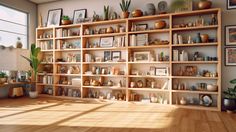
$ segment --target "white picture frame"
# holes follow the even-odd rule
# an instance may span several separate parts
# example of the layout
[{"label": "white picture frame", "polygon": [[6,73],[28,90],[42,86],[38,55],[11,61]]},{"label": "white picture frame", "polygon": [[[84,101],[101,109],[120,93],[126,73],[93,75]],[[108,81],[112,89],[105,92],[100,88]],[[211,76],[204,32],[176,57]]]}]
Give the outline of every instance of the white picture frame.
[{"label": "white picture frame", "polygon": [[236,25],[228,25],[226,26],[225,27],[225,45],[228,46],[236,46],[236,34],[235,36],[236,32]]},{"label": "white picture frame", "polygon": [[86,17],[87,13],[87,9],[81,9],[77,10],[74,10],[73,19],[73,24],[77,24],[81,22],[83,22]]},{"label": "white picture frame", "polygon": [[100,47],[112,47],[113,45],[113,43],[114,37],[104,37],[100,39]]},{"label": "white picture frame", "polygon": [[158,76],[168,76],[168,67],[157,67],[155,70],[155,75]]},{"label": "white picture frame", "polygon": [[150,60],[150,52],[134,52],[134,61],[137,62],[149,62]]},{"label": "white picture frame", "polygon": [[58,8],[60,9],[52,9],[48,11],[47,22],[47,27],[59,26],[60,24],[62,12],[62,8]]}]

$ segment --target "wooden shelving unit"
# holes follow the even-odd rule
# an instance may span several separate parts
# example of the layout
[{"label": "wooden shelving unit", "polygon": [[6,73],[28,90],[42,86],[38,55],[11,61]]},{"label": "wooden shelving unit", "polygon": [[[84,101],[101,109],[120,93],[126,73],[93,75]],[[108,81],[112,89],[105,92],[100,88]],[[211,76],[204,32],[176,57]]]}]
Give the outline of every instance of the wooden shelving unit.
[{"label": "wooden shelving unit", "polygon": [[[159,94],[157,93],[163,94],[169,105],[182,108],[202,109],[206,110],[221,111],[221,32],[221,10],[217,8],[213,9],[199,10],[188,12],[174,13],[166,14],[123,19],[104,21],[93,22],[47,28],[37,28],[36,41],[38,46],[40,46],[41,42],[52,42],[51,48],[43,49],[40,55],[40,60],[45,60],[45,58],[49,53],[52,57],[52,61],[43,61],[40,66],[40,69],[47,65],[51,65],[52,71],[51,73],[39,73],[38,78],[37,89],[41,94],[45,86],[53,88],[53,96],[58,96],[58,91],[60,87],[73,88],[80,91],[80,98],[89,98],[89,94],[90,90],[120,90],[125,94],[123,101],[137,102],[131,99],[132,94]],[[210,50],[216,54],[218,59],[213,61],[173,61],[173,49],[185,49],[190,50],[196,48],[211,48]],[[205,32],[212,29],[215,32],[217,40],[216,42],[201,43],[183,44],[173,44],[173,37],[174,33],[191,32]],[[197,17],[203,15],[210,15],[214,13],[217,17],[218,25],[209,25],[193,27],[175,28],[172,26],[177,19],[188,17]],[[179,65],[181,66],[192,65],[196,65],[199,67],[209,66],[216,70],[218,77],[187,76],[175,76],[175,67]],[[205,91],[175,90],[173,88],[174,83],[177,79],[186,82],[192,81],[197,82],[200,80],[204,82],[207,81],[214,81],[218,87],[218,91],[214,92]],[[189,95],[209,94],[214,96],[214,105],[211,107],[206,107],[198,105],[179,105],[175,103],[178,96],[184,94],[188,96]],[[157,37],[164,34],[168,38],[169,44],[140,46],[130,46],[130,35],[136,34],[149,34],[153,37]],[[153,50],[157,53],[163,50],[169,57],[169,61],[156,61],[140,62],[130,61],[130,57],[134,52],[143,51],[150,51]],[[85,62],[85,54],[98,54],[105,51],[121,51],[124,62]],[[124,35],[125,39],[125,45],[121,47],[86,47],[87,41],[98,40],[104,37],[119,37]],[[142,88],[130,88],[130,83],[136,79],[157,79],[165,80],[167,83],[166,89],[160,89],[143,86]],[[155,22],[157,20],[165,20],[168,26],[164,29],[154,29],[142,31],[131,31],[131,27],[133,23]],[[168,67],[168,76],[145,75],[141,74],[135,75],[131,75],[131,69],[138,68],[144,69],[151,66],[158,67]],[[107,66],[114,66],[123,67],[125,73],[121,75],[103,74],[85,74],[85,72],[90,70],[94,66],[102,67]],[[84,34],[84,30],[88,28],[116,26],[117,25],[121,25],[125,28],[125,32],[87,35]],[[116,79],[123,81],[122,86],[119,87],[115,85],[111,86],[85,86],[84,81],[93,78],[98,78],[101,77],[107,81],[109,80]],[[58,66],[80,66],[80,74],[76,74],[58,73]],[[80,61],[76,62],[59,62],[56,60],[69,53],[76,53],[80,54]],[[60,84],[57,82],[63,77],[71,78],[75,77],[81,79],[81,86],[66,85]],[[67,42],[77,41],[81,43],[80,47],[72,48],[58,48],[57,43],[58,41]],[[77,35],[67,36],[57,36],[57,29],[66,29],[64,30],[72,29],[79,30]],[[53,84],[46,84],[42,83],[42,77],[45,75],[53,77]]]}]

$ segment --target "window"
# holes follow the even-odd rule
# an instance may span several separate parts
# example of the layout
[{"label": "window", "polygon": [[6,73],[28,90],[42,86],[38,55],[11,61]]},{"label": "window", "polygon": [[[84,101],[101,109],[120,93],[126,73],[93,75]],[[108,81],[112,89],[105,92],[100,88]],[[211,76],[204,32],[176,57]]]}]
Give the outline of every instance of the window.
[{"label": "window", "polygon": [[28,46],[28,14],[24,12],[10,8],[6,7],[7,6],[0,5],[0,27],[0,45],[3,45],[7,47],[12,46],[16,47],[16,42],[20,40],[23,45],[23,49],[24,47],[26,49]]}]

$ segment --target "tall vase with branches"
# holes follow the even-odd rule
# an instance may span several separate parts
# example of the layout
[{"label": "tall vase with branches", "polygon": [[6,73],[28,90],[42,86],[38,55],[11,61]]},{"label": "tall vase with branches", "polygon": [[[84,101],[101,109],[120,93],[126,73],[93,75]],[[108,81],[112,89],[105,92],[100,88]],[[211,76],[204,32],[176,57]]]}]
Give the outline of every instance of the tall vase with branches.
[{"label": "tall vase with branches", "polygon": [[[24,58],[28,61],[32,69],[33,73],[32,76],[33,74],[33,85],[37,85],[35,84],[37,80],[38,67],[40,63],[40,60],[38,58],[39,53],[41,50],[42,49],[38,47],[37,48],[35,44],[31,44],[31,49],[30,56],[29,58],[24,56],[21,56]],[[32,92],[36,91],[35,87],[32,86],[31,89]]]}]

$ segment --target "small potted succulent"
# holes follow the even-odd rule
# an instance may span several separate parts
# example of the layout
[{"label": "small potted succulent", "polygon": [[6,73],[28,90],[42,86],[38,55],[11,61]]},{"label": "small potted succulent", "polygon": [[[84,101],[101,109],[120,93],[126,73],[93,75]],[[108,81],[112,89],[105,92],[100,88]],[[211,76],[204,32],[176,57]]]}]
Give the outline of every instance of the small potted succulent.
[{"label": "small potted succulent", "polygon": [[120,5],[122,12],[122,14],[123,18],[128,18],[130,13],[129,11],[129,7],[131,2],[131,0],[122,0],[122,3],[121,1]]},{"label": "small potted succulent", "polygon": [[[223,92],[225,96],[224,97],[223,103],[225,108],[227,111],[228,112],[232,113],[235,109],[236,111],[236,85],[233,87],[235,88],[229,88]],[[230,81],[231,84],[236,84],[236,79],[234,79]]]},{"label": "small potted succulent", "polygon": [[7,76],[6,73],[2,72],[0,72],[0,84],[4,84],[7,80]]},{"label": "small potted succulent", "polygon": [[61,24],[63,25],[67,25],[71,24],[71,20],[70,20],[69,16],[62,16]]}]

